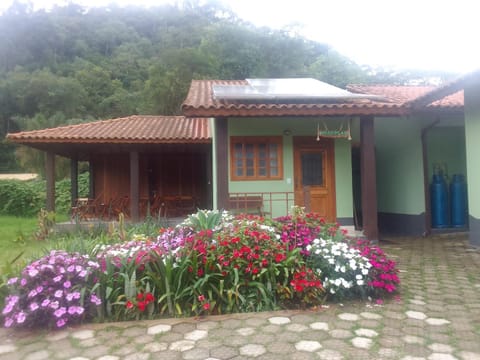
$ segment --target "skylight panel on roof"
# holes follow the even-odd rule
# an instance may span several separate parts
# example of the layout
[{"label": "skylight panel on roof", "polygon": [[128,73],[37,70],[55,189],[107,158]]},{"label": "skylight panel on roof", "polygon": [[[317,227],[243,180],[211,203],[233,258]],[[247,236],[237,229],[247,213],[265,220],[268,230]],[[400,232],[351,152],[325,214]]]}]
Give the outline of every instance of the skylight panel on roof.
[{"label": "skylight panel on roof", "polygon": [[220,100],[260,100],[265,101],[288,100],[317,100],[342,101],[354,99],[380,98],[374,95],[356,94],[321,81],[311,78],[286,78],[284,79],[246,79],[247,85],[213,85],[213,98]]}]

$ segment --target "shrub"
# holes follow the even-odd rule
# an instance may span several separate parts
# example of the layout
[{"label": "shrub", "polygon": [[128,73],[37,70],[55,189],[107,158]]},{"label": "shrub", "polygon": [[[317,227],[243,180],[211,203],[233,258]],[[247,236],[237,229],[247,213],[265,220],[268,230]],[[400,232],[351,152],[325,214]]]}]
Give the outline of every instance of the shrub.
[{"label": "shrub", "polygon": [[88,256],[75,253],[71,254],[61,251],[53,251],[48,255],[33,262],[26,267],[18,278],[11,278],[7,283],[10,288],[10,293],[5,300],[6,304],[2,312],[5,327],[29,327],[40,326],[61,328],[68,324],[77,323],[90,314],[92,309],[102,301],[93,293],[93,275],[99,266],[95,261],[91,261]]},{"label": "shrub", "polygon": [[307,259],[307,264],[318,272],[324,282],[324,286],[330,297],[336,299],[353,298],[357,296],[366,297],[367,291],[368,276],[370,271],[371,265],[367,258],[363,257],[360,251],[351,247],[347,244],[343,242],[337,242],[330,240],[316,239],[306,248],[308,252]]},{"label": "shrub", "polygon": [[45,190],[39,191],[38,184],[43,182],[33,181],[3,180],[0,183],[0,214],[5,215],[9,215],[25,217],[35,216],[38,212],[45,202]]}]

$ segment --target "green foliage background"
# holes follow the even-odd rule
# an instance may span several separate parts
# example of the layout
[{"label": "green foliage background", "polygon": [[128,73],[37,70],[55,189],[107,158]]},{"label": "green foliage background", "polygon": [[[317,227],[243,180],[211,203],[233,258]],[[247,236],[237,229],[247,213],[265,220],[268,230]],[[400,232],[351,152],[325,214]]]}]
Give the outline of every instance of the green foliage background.
[{"label": "green foliage background", "polygon": [[[38,129],[99,119],[105,119],[137,114],[153,114],[172,115],[180,113],[180,107],[192,79],[243,79],[249,77],[313,77],[338,86],[361,82],[403,82],[414,75],[392,73],[361,67],[333,50],[327,45],[309,40],[288,29],[278,30],[256,27],[240,19],[218,1],[199,2],[194,0],[148,8],[111,6],[88,9],[73,3],[46,11],[33,11],[32,5],[16,1],[0,18],[0,140],[9,132]],[[14,146],[0,144],[0,172],[23,170],[41,172],[44,159],[33,150],[24,148],[18,151],[19,162],[13,161]],[[65,176],[68,168],[59,166],[58,178]]]}]

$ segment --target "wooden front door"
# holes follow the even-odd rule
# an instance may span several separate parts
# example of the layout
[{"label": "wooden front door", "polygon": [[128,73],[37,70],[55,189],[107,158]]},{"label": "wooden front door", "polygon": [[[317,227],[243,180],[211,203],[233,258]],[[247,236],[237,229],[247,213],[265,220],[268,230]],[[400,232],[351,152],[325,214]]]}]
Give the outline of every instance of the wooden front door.
[{"label": "wooden front door", "polygon": [[299,206],[304,206],[309,211],[318,213],[328,221],[332,222],[336,221],[335,171],[334,166],[334,141],[331,139],[321,139],[317,142],[315,139],[300,137],[294,137],[294,182],[295,204]]}]

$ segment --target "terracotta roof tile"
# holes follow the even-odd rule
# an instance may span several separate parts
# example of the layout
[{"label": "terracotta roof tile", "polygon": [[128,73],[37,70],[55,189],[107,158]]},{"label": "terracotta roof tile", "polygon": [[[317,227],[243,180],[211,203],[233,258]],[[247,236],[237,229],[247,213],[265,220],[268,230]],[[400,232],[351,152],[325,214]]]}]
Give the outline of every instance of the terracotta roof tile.
[{"label": "terracotta roof tile", "polygon": [[211,141],[211,135],[207,118],[188,118],[181,116],[156,116],[134,115],[129,117],[85,123],[54,128],[22,132],[7,135],[7,139],[20,143],[116,143],[207,143]]},{"label": "terracotta roof tile", "polygon": [[[385,85],[350,85],[346,88],[353,92],[377,95],[382,95],[395,102],[402,105],[407,106],[417,101],[417,99],[428,97],[430,93],[434,92],[439,87],[431,86],[407,86]],[[464,102],[463,95],[463,91],[457,91],[457,92],[427,105],[427,108],[463,108]]]},{"label": "terracotta roof tile", "polygon": [[220,116],[237,116],[244,117],[251,116],[338,116],[361,115],[401,115],[405,112],[399,103],[384,101],[360,100],[338,103],[278,103],[280,102],[270,103],[247,102],[218,100],[213,98],[213,93],[212,89],[213,85],[246,85],[247,81],[237,80],[193,80],[188,94],[182,106],[183,113],[187,116],[203,116],[207,117]]}]

